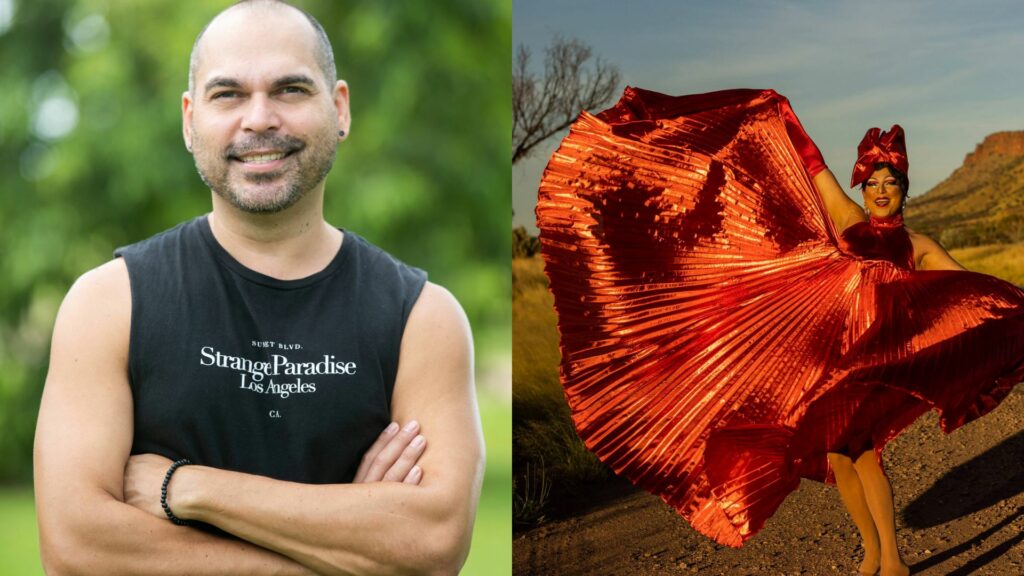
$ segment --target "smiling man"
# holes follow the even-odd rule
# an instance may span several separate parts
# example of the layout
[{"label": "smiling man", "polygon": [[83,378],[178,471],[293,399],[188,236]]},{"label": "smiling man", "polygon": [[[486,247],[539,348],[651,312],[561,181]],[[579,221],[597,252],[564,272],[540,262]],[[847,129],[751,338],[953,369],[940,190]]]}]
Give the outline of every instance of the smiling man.
[{"label": "smiling man", "polygon": [[456,573],[465,560],[482,479],[483,447],[472,381],[472,346],[466,317],[450,293],[352,232],[328,225],[323,218],[324,184],[338,144],[349,132],[348,86],[337,79],[331,48],[323,29],[310,15],[277,0],[249,0],[221,12],[197,38],[190,63],[189,88],[182,99],[184,141],[212,195],[212,211],[147,240],[118,250],[115,259],[81,276],[66,296],[54,329],[50,366],[37,425],[35,456],[36,499],[44,566],[50,574],[340,574]]}]

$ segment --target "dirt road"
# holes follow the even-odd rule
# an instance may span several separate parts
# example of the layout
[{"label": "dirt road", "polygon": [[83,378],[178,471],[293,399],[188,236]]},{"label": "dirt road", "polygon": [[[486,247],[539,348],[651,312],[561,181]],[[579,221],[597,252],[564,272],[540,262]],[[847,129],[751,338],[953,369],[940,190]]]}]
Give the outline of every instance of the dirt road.
[{"label": "dirt road", "polygon": [[[757,536],[740,549],[723,548],[697,532],[658,498],[637,490],[595,508],[578,517],[548,523],[514,538],[514,575],[808,575],[855,574],[861,558],[858,537],[834,487],[804,480]],[[1024,384],[994,412],[946,437],[938,428],[936,414],[927,414],[886,448],[886,467],[895,490],[898,513],[898,538],[913,575],[997,575],[1018,576],[1024,574]]]}]

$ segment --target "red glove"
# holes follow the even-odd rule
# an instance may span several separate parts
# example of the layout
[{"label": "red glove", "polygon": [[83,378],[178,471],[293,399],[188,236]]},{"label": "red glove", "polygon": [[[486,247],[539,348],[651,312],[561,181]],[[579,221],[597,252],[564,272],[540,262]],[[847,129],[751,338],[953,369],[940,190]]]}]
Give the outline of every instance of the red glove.
[{"label": "red glove", "polygon": [[789,137],[800,157],[808,176],[813,179],[819,173],[827,167],[823,158],[818,148],[807,134],[793,110],[788,100],[783,96],[779,95],[779,103],[780,113],[785,123]]}]

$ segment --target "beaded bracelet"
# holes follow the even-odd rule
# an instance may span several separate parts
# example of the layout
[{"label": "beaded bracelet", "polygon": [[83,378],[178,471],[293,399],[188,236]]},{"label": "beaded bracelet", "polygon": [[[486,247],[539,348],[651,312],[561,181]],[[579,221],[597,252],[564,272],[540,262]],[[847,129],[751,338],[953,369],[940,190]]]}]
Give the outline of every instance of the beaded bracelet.
[{"label": "beaded bracelet", "polygon": [[182,526],[190,526],[195,523],[187,520],[183,520],[175,516],[172,512],[167,502],[167,490],[171,477],[175,470],[181,466],[191,464],[191,461],[187,459],[181,459],[174,462],[168,470],[163,481],[161,489],[161,506],[172,523]]}]

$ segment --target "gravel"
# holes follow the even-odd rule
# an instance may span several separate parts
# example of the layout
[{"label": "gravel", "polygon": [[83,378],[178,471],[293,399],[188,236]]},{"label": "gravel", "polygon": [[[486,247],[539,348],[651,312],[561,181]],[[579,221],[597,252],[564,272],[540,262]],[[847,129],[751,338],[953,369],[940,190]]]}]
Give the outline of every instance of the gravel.
[{"label": "gravel", "polygon": [[[759,533],[739,550],[721,546],[697,532],[659,498],[635,489],[610,501],[591,504],[585,513],[546,524],[517,536],[513,543],[513,572],[519,575],[786,575],[854,575],[861,560],[859,537],[834,488],[805,479]],[[887,446],[884,457],[898,508],[897,537],[912,575],[1024,575],[1024,386],[1018,386],[997,410],[947,436],[938,428],[936,414],[928,413]]]}]

